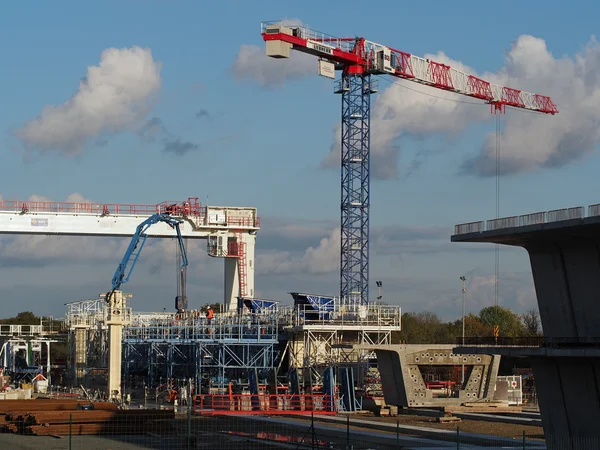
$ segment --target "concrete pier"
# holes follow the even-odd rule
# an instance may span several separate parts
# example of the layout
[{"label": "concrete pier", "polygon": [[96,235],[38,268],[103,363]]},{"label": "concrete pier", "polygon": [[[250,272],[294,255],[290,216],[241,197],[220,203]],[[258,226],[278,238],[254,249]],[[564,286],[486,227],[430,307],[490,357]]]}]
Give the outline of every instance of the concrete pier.
[{"label": "concrete pier", "polygon": [[455,348],[456,353],[487,353],[491,351],[505,355],[528,357],[532,365],[548,449],[600,448],[600,282],[600,206],[591,205],[587,218],[583,207],[565,209],[460,225],[456,226],[451,242],[484,242],[523,247],[529,254],[542,324],[545,336],[541,343],[519,346],[517,340],[512,346],[488,348],[468,346]]}]

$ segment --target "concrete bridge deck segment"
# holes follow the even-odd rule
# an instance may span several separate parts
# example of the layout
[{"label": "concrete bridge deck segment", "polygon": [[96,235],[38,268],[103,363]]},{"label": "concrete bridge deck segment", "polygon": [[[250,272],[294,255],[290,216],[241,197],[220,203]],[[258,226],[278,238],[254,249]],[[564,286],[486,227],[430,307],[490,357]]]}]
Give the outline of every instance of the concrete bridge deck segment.
[{"label": "concrete bridge deck segment", "polygon": [[583,343],[598,341],[600,336],[600,205],[591,205],[586,218],[584,207],[571,208],[459,225],[455,226],[455,233],[451,238],[451,242],[483,242],[522,247],[529,255],[543,330],[548,339],[559,339],[569,346],[542,347],[467,347],[454,349],[458,353],[493,352],[508,355],[528,356],[534,372],[540,407],[548,448],[588,448],[591,441],[600,446],[600,434],[598,427],[600,423],[600,348],[591,348]]},{"label": "concrete bridge deck segment", "polygon": [[[357,349],[370,350],[376,352],[378,368],[380,373],[384,397],[387,404],[405,407],[440,407],[484,400],[493,400],[497,375],[501,356],[490,354],[458,354],[453,351],[454,344],[430,344],[372,345],[360,344],[353,347]],[[464,384],[458,388],[458,396],[450,396],[445,393],[441,395],[427,388],[425,375],[422,370],[423,367],[442,366],[461,366],[465,365],[465,377]]]}]

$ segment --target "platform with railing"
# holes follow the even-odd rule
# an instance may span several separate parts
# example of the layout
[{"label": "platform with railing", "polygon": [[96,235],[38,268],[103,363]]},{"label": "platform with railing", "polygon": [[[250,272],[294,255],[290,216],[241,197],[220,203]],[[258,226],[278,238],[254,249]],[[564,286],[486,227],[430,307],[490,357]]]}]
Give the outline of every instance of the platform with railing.
[{"label": "platform with railing", "polygon": [[[207,226],[251,228],[260,228],[260,219],[257,215],[256,208],[242,207],[207,206],[200,203],[197,198],[191,197],[184,201],[167,201],[156,204],[127,204],[84,202],[23,201],[19,200],[0,200],[0,214],[9,214],[43,216],[87,216],[110,217],[148,217],[155,214],[167,214],[177,217],[186,218],[198,226]],[[32,225],[36,225],[36,220],[38,221],[37,226],[45,226],[41,219],[33,219]]]},{"label": "platform with railing", "polygon": [[16,337],[37,336],[43,334],[43,325],[6,325],[2,324],[4,325],[0,325],[0,336],[12,337]]},{"label": "platform with railing", "polygon": [[133,315],[132,322],[123,329],[123,341],[128,343],[167,342],[182,344],[201,342],[247,343],[273,343],[278,341],[278,326],[276,317],[245,314],[216,314],[211,320],[198,312],[193,311],[185,314],[155,315],[146,313]]},{"label": "platform with railing", "polygon": [[401,324],[401,306],[379,305],[375,304],[369,305],[348,305],[341,303],[336,302],[326,307],[316,309],[313,305],[299,304],[280,308],[280,322],[288,327],[299,329],[321,329],[358,330],[373,329],[385,331],[399,331]]},{"label": "platform with railing", "polygon": [[470,222],[456,225],[454,231],[454,236],[517,228],[531,226],[557,223],[574,220],[580,220],[592,218],[597,218],[600,222],[600,204],[588,205],[586,216],[586,208],[583,206],[545,211],[517,216],[512,216],[482,221]]}]

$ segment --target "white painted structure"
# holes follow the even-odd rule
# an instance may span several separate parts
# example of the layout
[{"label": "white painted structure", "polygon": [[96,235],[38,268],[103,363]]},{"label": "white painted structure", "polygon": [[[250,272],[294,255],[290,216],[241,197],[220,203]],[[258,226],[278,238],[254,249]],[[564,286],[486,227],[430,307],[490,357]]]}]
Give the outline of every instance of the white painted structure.
[{"label": "white painted structure", "polygon": [[[168,212],[184,221],[180,228],[183,237],[187,239],[206,239],[209,256],[225,258],[224,283],[224,306],[230,310],[236,310],[238,296],[250,298],[254,297],[254,258],[256,233],[259,229],[259,221],[256,208],[242,207],[201,206],[196,197],[183,202],[165,202],[155,205],[135,205],[80,203],[4,201],[0,199],[0,234],[39,235],[88,236],[132,237],[138,225],[153,214]],[[165,223],[160,222],[147,229],[147,237],[172,238],[176,236],[175,230]],[[121,255],[115,255],[115,265],[119,263]]]}]

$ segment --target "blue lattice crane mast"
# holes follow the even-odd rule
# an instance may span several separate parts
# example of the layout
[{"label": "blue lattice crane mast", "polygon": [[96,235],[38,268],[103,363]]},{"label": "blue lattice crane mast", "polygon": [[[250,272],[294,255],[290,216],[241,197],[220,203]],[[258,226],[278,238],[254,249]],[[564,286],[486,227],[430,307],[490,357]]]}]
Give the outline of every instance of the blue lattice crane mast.
[{"label": "blue lattice crane mast", "polygon": [[372,80],[372,75],[388,75],[483,100],[493,106],[493,110],[503,110],[507,106],[551,114],[559,113],[550,97],[492,84],[475,76],[456,70],[446,65],[412,55],[362,38],[338,38],[298,25],[288,25],[283,22],[262,22],[261,33],[266,44],[266,55],[275,58],[289,58],[292,49],[319,57],[319,75],[335,78],[335,70],[341,71],[341,80],[335,83],[335,93],[342,94],[341,149],[341,247],[340,270],[340,299],[346,304],[369,304],[369,257],[370,159],[370,96],[378,90],[377,80]]},{"label": "blue lattice crane mast", "polygon": [[138,260],[147,238],[146,230],[151,226],[159,222],[163,222],[176,230],[179,247],[179,254],[181,258],[180,272],[181,274],[181,295],[176,296],[176,309],[180,312],[187,310],[187,300],[185,286],[185,279],[184,275],[188,262],[187,254],[180,228],[183,221],[170,216],[168,213],[159,213],[151,216],[138,225],[126,252],[116,270],[112,280],[112,288],[110,292],[106,294],[106,301],[110,299],[115,290],[119,290],[122,284],[127,283]]}]

